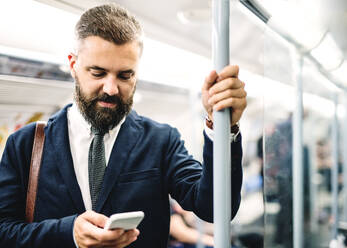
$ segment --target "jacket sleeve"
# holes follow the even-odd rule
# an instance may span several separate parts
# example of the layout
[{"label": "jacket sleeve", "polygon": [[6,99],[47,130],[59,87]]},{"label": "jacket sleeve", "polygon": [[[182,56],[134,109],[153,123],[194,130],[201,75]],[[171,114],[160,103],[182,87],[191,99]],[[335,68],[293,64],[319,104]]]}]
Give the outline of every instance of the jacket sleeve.
[{"label": "jacket sleeve", "polygon": [[[176,129],[172,129],[169,137],[166,161],[167,171],[166,179],[169,185],[169,192],[173,198],[177,200],[182,207],[187,210],[192,211],[202,219],[209,222],[213,222],[213,143],[204,132],[203,164],[201,164],[190,156],[184,146],[184,142],[180,139],[180,135]],[[231,158],[232,168],[231,172],[232,180],[232,203],[232,219],[236,214],[240,204],[240,195],[242,180],[242,170],[241,165],[242,157],[241,136],[240,134],[235,143],[231,143]]]},{"label": "jacket sleeve", "polygon": [[26,195],[29,167],[27,164],[28,158],[23,150],[19,150],[15,143],[15,139],[12,134],[8,139],[0,164],[0,247],[75,247],[72,234],[74,220],[76,215],[66,217],[59,219],[48,219],[40,222],[28,223],[25,222],[25,215]]}]

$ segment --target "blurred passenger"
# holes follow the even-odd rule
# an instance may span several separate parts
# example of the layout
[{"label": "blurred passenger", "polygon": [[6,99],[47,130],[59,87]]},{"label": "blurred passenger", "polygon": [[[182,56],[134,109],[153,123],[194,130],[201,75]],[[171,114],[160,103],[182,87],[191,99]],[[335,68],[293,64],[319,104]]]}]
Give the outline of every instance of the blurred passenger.
[{"label": "blurred passenger", "polygon": [[331,170],[333,162],[332,160],[330,143],[326,140],[322,139],[317,142],[317,162],[318,172],[322,177],[323,178],[321,186],[325,191],[331,192]]},{"label": "blurred passenger", "polygon": [[260,173],[262,181],[262,186],[264,182],[264,167],[263,150],[263,144],[264,140],[263,139],[263,135],[259,137],[257,141],[257,158],[259,159],[261,167],[260,165]]},{"label": "blurred passenger", "polygon": [[170,231],[170,237],[169,248],[179,248],[177,247],[186,248],[195,248],[199,241],[200,240],[202,244],[205,248],[210,248],[214,246],[213,235],[205,234],[200,234],[196,228],[196,225],[190,224],[191,220],[196,221],[196,217],[193,213],[189,211],[185,211],[178,203],[174,201],[170,201],[171,205]]},{"label": "blurred passenger", "polygon": [[[274,243],[283,245],[283,247],[288,248],[293,246],[292,233],[292,156],[292,120],[290,115],[288,119],[276,125],[272,134],[267,139],[267,156],[268,160],[267,163],[271,165],[272,169],[276,171],[273,176],[275,177],[277,188],[277,193],[276,198],[280,206],[280,209],[276,217]],[[265,177],[269,175],[265,175]]]},{"label": "blurred passenger", "polygon": [[[277,186],[277,193],[276,198],[279,204],[280,208],[276,218],[275,233],[274,240],[275,244],[281,244],[284,248],[289,248],[293,247],[293,174],[292,170],[293,158],[293,141],[292,118],[291,113],[286,120],[277,124],[272,135],[268,139],[267,152],[272,154],[267,154],[268,162],[270,164],[277,169],[275,175]],[[302,186],[304,190],[304,223],[307,224],[309,220],[309,202],[310,198],[309,193],[309,151],[306,145],[303,149],[303,179],[304,183]],[[269,175],[265,175],[266,178]]]},{"label": "blurred passenger", "polygon": [[[138,67],[143,45],[142,39],[143,35],[139,22],[127,11],[117,5],[109,4],[88,9],[81,17],[76,26],[75,32],[77,37],[76,50],[68,56],[71,73],[75,81],[75,94],[74,103],[66,106],[49,120],[45,129],[45,143],[37,191],[36,203],[33,223],[25,223],[25,204],[35,124],[27,125],[9,137],[0,165],[0,247],[125,247],[131,243],[131,247],[167,247],[170,214],[169,207],[169,194],[180,203],[183,208],[194,211],[199,217],[208,221],[213,221],[213,163],[213,112],[232,107],[231,131],[232,189],[231,213],[234,217],[239,207],[242,176],[241,161],[242,157],[241,140],[237,124],[246,106],[246,95],[243,82],[238,79],[239,68],[235,66],[227,66],[220,72],[212,71],[206,78],[202,88],[202,101],[208,117],[204,134],[204,162],[203,166],[189,155],[177,129],[171,127],[138,115],[132,109],[133,98],[136,86]],[[122,229],[110,230],[103,230],[106,221],[111,214],[137,210],[145,211],[145,217],[138,229],[134,229],[126,232]]]},{"label": "blurred passenger", "polygon": [[[319,186],[321,191],[325,193],[322,194],[327,196],[324,197],[330,197],[332,190],[332,174],[333,160],[332,156],[331,143],[327,138],[323,138],[318,141],[317,144],[316,154],[317,158],[317,169],[321,179]],[[318,220],[320,224],[325,224],[329,223],[329,224],[333,223],[333,218],[332,213],[331,204],[323,204],[319,210]],[[342,157],[340,157],[338,161],[338,189],[339,191],[343,189],[343,166]]]}]

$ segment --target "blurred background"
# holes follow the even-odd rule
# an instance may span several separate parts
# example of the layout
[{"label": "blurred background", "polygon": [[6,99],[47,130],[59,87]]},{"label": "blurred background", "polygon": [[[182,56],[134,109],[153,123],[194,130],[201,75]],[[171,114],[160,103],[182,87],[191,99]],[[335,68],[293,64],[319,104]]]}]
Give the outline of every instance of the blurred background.
[{"label": "blurred background", "polygon": [[[339,228],[339,233],[344,233],[344,223],[347,219],[346,199],[344,187],[344,175],[346,148],[346,98],[345,91],[347,87],[347,2],[343,0],[268,0],[258,1],[272,17],[266,24],[238,1],[232,0],[230,7],[230,63],[240,65],[240,79],[245,82],[248,95],[248,106],[240,123],[243,140],[244,157],[243,161],[244,175],[241,206],[236,218],[232,223],[232,239],[234,247],[293,247],[293,198],[295,194],[302,194],[303,215],[301,220],[303,231],[303,247],[332,247],[331,241],[338,238],[333,229]],[[3,0],[0,4],[0,157],[8,135],[30,122],[44,120],[72,100],[74,84],[69,72],[67,56],[74,46],[74,26],[82,12],[90,7],[107,2],[116,2],[135,14],[142,23],[145,31],[144,51],[141,61],[139,79],[133,107],[138,113],[179,128],[188,149],[197,159],[201,160],[203,122],[205,114],[201,104],[200,91],[204,79],[213,68],[211,60],[211,0],[180,0],[170,1],[148,0],[116,0],[112,1],[94,0]],[[303,94],[302,129],[302,193],[293,191],[293,117],[297,111],[296,98],[298,74],[302,83]],[[186,221],[191,227],[212,235],[211,227],[194,218],[192,222]],[[280,24],[282,29],[275,28]],[[333,197],[335,191],[338,198]]]}]

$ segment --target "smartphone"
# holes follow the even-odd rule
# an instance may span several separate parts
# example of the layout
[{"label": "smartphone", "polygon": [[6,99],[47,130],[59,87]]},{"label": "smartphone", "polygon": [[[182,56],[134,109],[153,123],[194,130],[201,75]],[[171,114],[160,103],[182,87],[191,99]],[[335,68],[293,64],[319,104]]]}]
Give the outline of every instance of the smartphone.
[{"label": "smartphone", "polygon": [[110,230],[114,229],[119,228],[126,230],[134,229],[137,227],[144,217],[144,212],[140,211],[135,211],[133,212],[129,212],[113,214],[107,221],[104,227],[104,229]]}]

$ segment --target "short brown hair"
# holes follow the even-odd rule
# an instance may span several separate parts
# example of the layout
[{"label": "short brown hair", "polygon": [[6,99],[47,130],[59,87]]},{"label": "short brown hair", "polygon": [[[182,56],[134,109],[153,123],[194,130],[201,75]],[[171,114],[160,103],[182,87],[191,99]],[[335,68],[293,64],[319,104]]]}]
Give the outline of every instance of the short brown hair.
[{"label": "short brown hair", "polygon": [[75,34],[78,41],[84,40],[86,38],[90,36],[97,36],[111,42],[115,43],[117,45],[121,45],[133,41],[138,41],[141,49],[143,45],[142,37],[143,35],[142,28],[138,20],[124,8],[116,4],[108,4],[99,6],[89,9],[83,13],[76,25],[75,30]]}]

